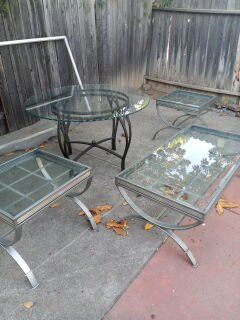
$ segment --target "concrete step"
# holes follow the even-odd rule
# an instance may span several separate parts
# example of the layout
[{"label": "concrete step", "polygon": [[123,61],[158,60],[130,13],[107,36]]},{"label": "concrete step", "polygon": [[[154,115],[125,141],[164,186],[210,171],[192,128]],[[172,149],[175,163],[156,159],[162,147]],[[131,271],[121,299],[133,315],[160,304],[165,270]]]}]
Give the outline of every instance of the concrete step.
[{"label": "concrete step", "polygon": [[5,135],[0,136],[0,154],[4,154],[13,151],[26,149],[37,146],[51,137],[56,135],[57,129],[57,125],[55,122],[46,120],[41,120],[30,126],[21,129]]}]

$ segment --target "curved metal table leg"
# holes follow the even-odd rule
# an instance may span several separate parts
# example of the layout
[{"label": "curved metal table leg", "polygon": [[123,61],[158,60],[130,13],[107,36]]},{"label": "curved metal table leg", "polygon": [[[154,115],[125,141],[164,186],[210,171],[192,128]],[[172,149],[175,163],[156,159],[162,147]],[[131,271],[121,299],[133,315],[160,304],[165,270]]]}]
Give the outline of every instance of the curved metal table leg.
[{"label": "curved metal table leg", "polygon": [[160,228],[161,230],[174,240],[187,256],[191,262],[194,268],[198,266],[198,263],[196,259],[191,251],[183,240],[179,237],[171,230],[167,230],[163,228]]},{"label": "curved metal table leg", "polygon": [[70,122],[66,122],[65,124],[64,120],[59,120],[58,122],[57,131],[58,141],[60,149],[62,153],[65,158],[69,158],[69,157],[72,153],[72,148],[69,137],[68,132],[69,132]]},{"label": "curved metal table leg", "polygon": [[157,113],[160,119],[165,125],[165,127],[161,128],[155,132],[155,133],[152,138],[152,140],[155,140],[156,137],[159,132],[169,127],[171,128],[178,129],[180,128],[176,126],[175,127],[174,122],[170,122],[162,116],[162,114],[160,110],[160,106],[156,106]]},{"label": "curved metal table leg", "polygon": [[198,115],[184,114],[180,116],[175,119],[172,123],[175,127],[176,122],[180,120],[178,119],[184,118],[186,118],[181,121],[180,121],[176,127],[177,128],[181,129],[180,128],[180,124],[181,125],[188,120],[192,118],[196,118],[197,116]]},{"label": "curved metal table leg", "polygon": [[126,116],[123,118],[119,118],[119,121],[123,129],[126,143],[125,146],[125,148],[122,156],[121,165],[121,170],[124,170],[125,168],[125,160],[131,143],[132,135],[131,123],[129,118],[130,117]]},{"label": "curved metal table leg", "polygon": [[200,220],[196,222],[189,225],[184,226],[180,226],[168,224],[161,222],[158,220],[152,217],[147,213],[137,206],[132,199],[128,196],[127,192],[123,188],[118,186],[118,188],[120,192],[124,198],[132,208],[137,213],[146,220],[154,224],[159,227],[162,231],[172,238],[180,247],[188,257],[195,268],[196,267],[198,266],[197,261],[194,256],[193,254],[188,247],[172,230],[184,230],[192,228],[197,226],[201,224]]},{"label": "curved metal table leg", "polygon": [[28,279],[32,287],[32,288],[36,288],[39,284],[34,274],[25,261],[14,247],[12,247],[12,244],[16,243],[21,237],[22,231],[22,227],[18,227],[14,232],[14,236],[13,240],[2,239],[1,237],[0,242],[0,246],[12,257],[22,270]]},{"label": "curved metal table leg", "polygon": [[112,150],[116,150],[116,138],[118,127],[119,121],[118,117],[116,120],[115,117],[112,121],[112,138],[111,136],[112,144]]},{"label": "curved metal table leg", "polygon": [[98,231],[98,227],[95,221],[93,216],[89,210],[83,202],[78,198],[77,197],[82,194],[90,187],[92,180],[92,178],[89,178],[84,189],[80,191],[76,192],[72,192],[67,195],[67,197],[71,198],[84,212],[86,215],[94,231]]},{"label": "curved metal table leg", "polygon": [[33,289],[35,289],[39,284],[34,274],[25,261],[14,247],[10,246],[6,247],[4,245],[0,244],[1,247],[8,252],[8,254],[12,257],[22,270],[29,281]]},{"label": "curved metal table leg", "polygon": [[83,210],[87,217],[94,231],[98,231],[98,227],[91,213],[84,203],[81,200],[74,196],[68,195],[66,195],[70,198]]}]

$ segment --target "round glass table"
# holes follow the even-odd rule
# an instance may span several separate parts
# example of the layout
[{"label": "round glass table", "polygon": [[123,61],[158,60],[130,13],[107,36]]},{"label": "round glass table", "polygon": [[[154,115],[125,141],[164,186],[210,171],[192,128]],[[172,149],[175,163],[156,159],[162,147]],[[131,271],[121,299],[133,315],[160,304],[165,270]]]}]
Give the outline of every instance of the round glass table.
[{"label": "round glass table", "polygon": [[[121,159],[121,169],[125,169],[125,160],[131,143],[132,131],[129,116],[143,109],[148,105],[150,100],[149,96],[136,89],[128,88],[115,88],[111,86],[97,84],[92,85],[84,85],[84,89],[78,85],[64,87],[53,89],[47,92],[36,95],[28,99],[24,105],[26,112],[37,118],[42,118],[58,122],[57,130],[59,146],[64,157],[69,158],[72,154],[72,144],[79,144],[87,145],[87,147],[76,156],[73,160],[77,161],[78,159],[92,148],[97,147],[110,153]],[[72,123],[76,123],[97,121],[112,120],[112,136],[104,139],[88,141],[75,140],[71,140],[69,136],[69,130]],[[125,147],[122,155],[116,152],[116,137],[119,124],[122,126],[125,140]],[[101,144],[107,141],[111,141],[111,150]]]}]

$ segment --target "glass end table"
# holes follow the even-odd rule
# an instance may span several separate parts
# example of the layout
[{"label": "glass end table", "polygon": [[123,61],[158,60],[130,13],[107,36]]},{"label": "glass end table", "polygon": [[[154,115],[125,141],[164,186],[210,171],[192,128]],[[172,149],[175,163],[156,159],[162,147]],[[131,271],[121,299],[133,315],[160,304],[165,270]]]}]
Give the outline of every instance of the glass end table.
[{"label": "glass end table", "polygon": [[[159,132],[169,127],[176,129],[180,129],[182,124],[186,121],[192,118],[197,118],[201,120],[201,115],[207,112],[210,106],[214,104],[217,98],[215,95],[212,95],[181,90],[176,90],[162,97],[157,98],[156,102],[156,106],[157,112],[161,121],[165,124],[165,127],[161,128],[154,133],[153,140],[154,140]],[[169,121],[162,110],[162,106],[163,107],[171,108],[181,112],[181,115],[177,117],[173,122]]]},{"label": "glass end table", "polygon": [[[169,236],[174,239],[188,256],[195,267],[197,264],[196,260],[187,246],[177,235],[173,233],[173,230],[186,230],[197,226],[203,223],[211,208],[215,205],[224,189],[240,166],[240,135],[220,131],[199,126],[192,125],[186,128],[170,139],[167,143],[160,147],[143,159],[121,173],[116,178],[116,184],[124,198],[135,211],[144,219],[157,226]],[[134,200],[129,195],[129,191],[151,200],[164,208],[157,215],[153,215],[149,212],[145,212],[136,202],[138,198]],[[169,223],[167,218],[176,213],[180,218],[178,223],[175,222]],[[191,222],[184,225],[179,224],[185,216],[191,218]]]},{"label": "glass end table", "polygon": [[[78,196],[88,189],[91,183],[92,171],[90,167],[81,164],[38,149],[22,155],[0,165],[0,246],[7,251],[9,255],[13,258],[23,271],[33,287],[37,287],[38,283],[33,273],[27,264],[13,246],[21,237],[23,224],[29,220],[35,215],[61,197],[66,196],[73,200],[85,213],[93,229],[97,229],[96,223],[90,212]],[[81,191],[77,190],[82,183],[86,186]]]},{"label": "glass end table", "polygon": [[[84,85],[84,89],[77,85],[59,88],[54,89],[48,92],[39,94],[28,99],[24,105],[26,112],[37,118],[43,118],[58,122],[58,138],[59,146],[64,157],[69,158],[72,154],[72,145],[77,144],[82,144],[87,146],[84,150],[77,155],[74,159],[76,161],[87,152],[94,147],[101,149],[110,153],[121,159],[121,169],[125,169],[125,160],[130,146],[132,134],[131,122],[129,116],[144,109],[150,101],[149,96],[138,90],[127,88],[115,88],[111,86],[96,84],[92,85]],[[71,124],[75,123],[102,121],[104,120],[112,120],[112,136],[104,139],[88,141],[75,140],[71,140],[69,136],[69,131]],[[116,152],[116,137],[119,124],[122,126],[125,140],[125,147],[122,155]],[[105,141],[111,141],[111,149],[102,145]]]}]

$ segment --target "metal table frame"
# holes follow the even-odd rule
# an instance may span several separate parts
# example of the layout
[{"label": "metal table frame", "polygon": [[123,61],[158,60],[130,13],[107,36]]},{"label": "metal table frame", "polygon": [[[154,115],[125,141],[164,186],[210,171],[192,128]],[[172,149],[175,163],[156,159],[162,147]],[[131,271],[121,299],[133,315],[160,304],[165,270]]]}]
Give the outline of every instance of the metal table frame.
[{"label": "metal table frame", "polygon": [[[173,239],[188,257],[194,267],[197,267],[198,264],[196,259],[191,251],[181,238],[174,233],[175,230],[186,230],[201,225],[205,220],[207,215],[212,207],[216,204],[222,193],[240,166],[240,161],[239,161],[233,165],[219,185],[212,197],[208,205],[204,211],[197,210],[194,206],[184,204],[176,200],[171,199],[167,197],[161,196],[159,194],[132,183],[120,176],[115,177],[115,183],[121,194],[126,201],[135,212],[140,216],[136,216],[158,227],[166,234]],[[157,217],[153,217],[147,212],[141,209],[129,195],[128,191],[132,192],[145,198],[164,206],[164,208]],[[176,224],[169,224],[159,220],[168,208],[175,210],[184,217],[188,216],[196,222],[184,225],[180,225],[181,221]],[[179,132],[168,140],[164,145],[166,145],[174,139],[178,135],[192,127],[199,127],[220,135],[230,135],[239,138],[239,135],[232,133],[211,129],[201,126],[190,125]],[[128,170],[135,166],[134,165],[127,169]],[[149,155],[143,159],[144,161]],[[123,171],[120,175],[124,173]]]},{"label": "metal table frame", "polygon": [[[155,132],[152,139],[155,140],[155,139],[159,132],[170,127],[170,128],[177,129],[181,129],[181,125],[188,120],[192,118],[194,119],[198,119],[204,123],[203,118],[202,120],[201,116],[208,112],[209,107],[215,102],[217,98],[216,96],[212,96],[212,98],[207,102],[199,107],[198,109],[194,108],[194,105],[188,104],[188,105],[180,103],[178,103],[175,101],[170,101],[165,99],[165,97],[169,96],[169,93],[168,95],[161,97],[157,98],[156,103],[156,107],[157,113],[160,119],[165,125],[165,127],[161,128]],[[163,113],[161,107],[173,108],[174,109],[183,113],[181,115],[177,117],[171,122],[164,116],[164,111]],[[187,92],[189,91],[181,90],[177,90],[171,93],[180,92]],[[204,94],[202,94],[190,92],[192,94],[198,95],[200,96]]]},{"label": "metal table frame", "polygon": [[[99,230],[92,215],[88,208],[86,206],[78,197],[89,188],[92,180],[92,171],[90,167],[83,165],[87,168],[68,182],[59,187],[53,185],[55,190],[48,195],[37,201],[31,206],[19,213],[14,217],[10,215],[6,212],[0,209],[0,219],[9,225],[12,229],[4,235],[0,237],[0,245],[14,260],[20,267],[31,284],[32,288],[36,288],[39,284],[34,274],[26,262],[13,246],[16,242],[20,240],[22,235],[22,228],[23,224],[32,218],[36,214],[40,212],[61,197],[66,196],[76,203],[86,215],[94,231]],[[60,157],[47,152],[36,149],[36,150],[26,153],[0,165],[0,168],[4,166],[13,166],[18,163],[24,158],[28,158],[33,152],[40,155],[43,154],[53,159],[64,160]],[[44,177],[52,183],[54,183],[46,168],[44,168],[40,157],[36,157],[36,162]],[[77,190],[80,184],[85,183],[86,184],[82,191]],[[73,167],[79,164],[68,159],[63,161],[72,161]],[[7,239],[13,235],[12,239]]]}]

